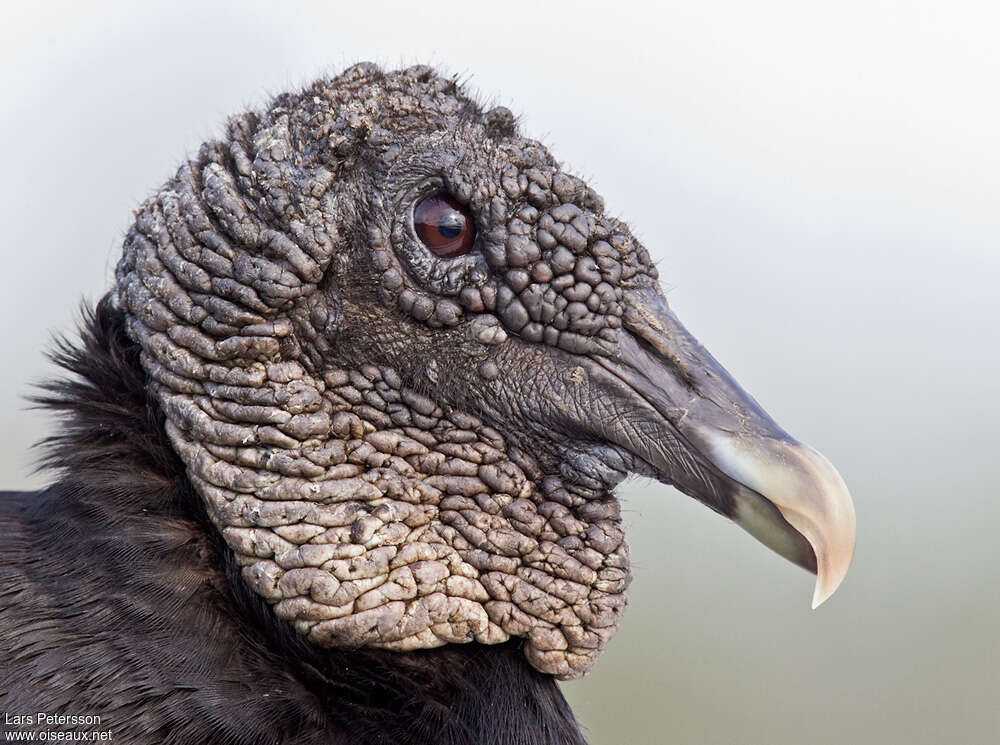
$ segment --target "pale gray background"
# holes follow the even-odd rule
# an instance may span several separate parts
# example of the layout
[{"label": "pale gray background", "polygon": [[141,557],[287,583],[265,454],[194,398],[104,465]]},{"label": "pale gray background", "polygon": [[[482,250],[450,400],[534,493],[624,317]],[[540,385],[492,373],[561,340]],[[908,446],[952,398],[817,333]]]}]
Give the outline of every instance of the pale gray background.
[{"label": "pale gray background", "polygon": [[622,490],[635,566],[631,608],[620,632],[591,676],[564,687],[595,744],[992,743],[998,740],[1000,597],[997,566],[1000,321],[1000,17],[993,2],[774,1],[635,4],[366,2],[351,3],[20,3],[0,17],[0,225],[3,256],[2,487],[43,484],[30,470],[29,444],[45,432],[44,418],[25,411],[22,394],[48,370],[40,352],[50,331],[70,329],[81,294],[97,298],[108,285],[131,210],[235,110],[363,58],[393,66],[427,60],[468,78],[485,97],[524,113],[523,125],[595,186],[656,255],[672,303],[687,324],[789,431],[823,451],[840,468],[856,499],[859,529],[856,561],[841,590],[820,610],[810,612],[811,579],[712,513],[664,486],[637,480]]}]

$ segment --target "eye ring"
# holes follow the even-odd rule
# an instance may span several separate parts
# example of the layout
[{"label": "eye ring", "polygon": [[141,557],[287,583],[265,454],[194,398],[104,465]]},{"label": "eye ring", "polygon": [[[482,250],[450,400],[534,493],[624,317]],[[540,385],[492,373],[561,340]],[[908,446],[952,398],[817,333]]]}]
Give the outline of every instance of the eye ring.
[{"label": "eye ring", "polygon": [[468,254],[475,244],[476,232],[474,221],[468,210],[447,193],[439,192],[420,200],[413,209],[413,225],[418,238],[431,253],[441,258],[452,258]]}]

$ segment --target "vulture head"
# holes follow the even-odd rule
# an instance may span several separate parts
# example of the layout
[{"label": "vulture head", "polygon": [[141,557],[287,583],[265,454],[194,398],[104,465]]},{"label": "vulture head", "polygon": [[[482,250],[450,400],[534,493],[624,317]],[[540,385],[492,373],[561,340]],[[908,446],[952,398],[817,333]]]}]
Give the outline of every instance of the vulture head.
[{"label": "vulture head", "polygon": [[663,296],[649,253],[585,182],[567,172],[542,144],[522,135],[510,110],[481,108],[454,82],[423,66],[389,73],[364,63],[297,93],[280,96],[264,111],[233,116],[223,139],[208,144],[136,212],[117,270],[117,296],[172,444],[214,524],[235,556],[246,584],[283,620],[318,647],[414,650],[471,642],[492,645],[517,637],[532,667],[562,679],[589,671],[621,621],[631,575],[615,486],[631,472],[672,485],[737,523],[779,554],[817,574],[814,606],[828,597],[843,579],[852,556],[855,526],[852,501],[838,473],[823,456],[787,435],[680,324]]}]

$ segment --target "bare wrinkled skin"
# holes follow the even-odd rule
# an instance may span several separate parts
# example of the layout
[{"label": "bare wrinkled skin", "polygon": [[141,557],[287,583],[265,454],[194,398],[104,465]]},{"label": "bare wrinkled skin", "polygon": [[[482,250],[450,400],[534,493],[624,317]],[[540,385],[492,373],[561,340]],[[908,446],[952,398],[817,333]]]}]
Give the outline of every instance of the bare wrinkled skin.
[{"label": "bare wrinkled skin", "polygon": [[[602,448],[580,421],[618,416],[587,393],[581,358],[611,353],[622,322],[624,291],[656,285],[648,255],[583,182],[563,171],[541,144],[518,135],[512,114],[502,107],[483,113],[454,83],[423,67],[390,73],[362,64],[297,94],[278,97],[265,112],[234,116],[223,141],[210,142],[138,211],[117,270],[118,297],[167,420],[168,435],[252,588],[317,645],[414,649],[472,640],[488,644],[524,636],[528,661],[543,672],[569,678],[589,670],[620,622],[629,577],[627,551],[612,488],[629,469],[617,450]],[[421,246],[412,229],[412,205],[442,189],[465,204],[478,225],[477,249],[467,256],[440,260]]]}]

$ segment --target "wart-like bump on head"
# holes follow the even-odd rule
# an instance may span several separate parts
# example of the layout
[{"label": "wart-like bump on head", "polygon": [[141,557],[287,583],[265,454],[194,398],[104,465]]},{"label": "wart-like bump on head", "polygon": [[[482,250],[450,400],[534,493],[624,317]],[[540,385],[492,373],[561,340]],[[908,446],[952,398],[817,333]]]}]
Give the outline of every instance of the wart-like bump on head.
[{"label": "wart-like bump on head", "polygon": [[410,650],[464,642],[491,644],[521,636],[529,662],[543,672],[570,678],[588,671],[620,623],[629,579],[628,555],[613,487],[630,472],[658,477],[737,521],[748,489],[787,518],[774,521],[772,545],[817,555],[789,557],[814,570],[832,550],[841,577],[853,545],[853,512],[846,490],[818,493],[805,470],[769,495],[769,469],[752,460],[767,448],[719,448],[720,432],[743,443],[790,440],[686,332],[665,304],[649,254],[587,184],[565,171],[542,145],[521,135],[509,109],[483,110],[453,81],[424,66],[388,73],[366,63],[230,121],[225,139],[208,144],[138,211],[117,270],[117,292],[174,446],[249,585],[304,636],[319,645]]}]

